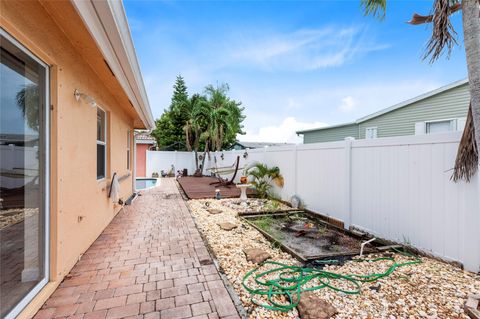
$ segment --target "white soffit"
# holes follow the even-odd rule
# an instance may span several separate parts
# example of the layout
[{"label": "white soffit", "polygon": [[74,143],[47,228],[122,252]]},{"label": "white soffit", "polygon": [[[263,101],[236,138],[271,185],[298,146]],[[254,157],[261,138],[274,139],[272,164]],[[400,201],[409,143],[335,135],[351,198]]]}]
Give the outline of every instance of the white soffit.
[{"label": "white soffit", "polygon": [[109,66],[130,100],[143,123],[147,129],[151,129],[155,126],[139,65],[135,51],[123,5],[121,1],[99,1],[71,0],[79,15],[92,36],[95,40],[98,46]]}]

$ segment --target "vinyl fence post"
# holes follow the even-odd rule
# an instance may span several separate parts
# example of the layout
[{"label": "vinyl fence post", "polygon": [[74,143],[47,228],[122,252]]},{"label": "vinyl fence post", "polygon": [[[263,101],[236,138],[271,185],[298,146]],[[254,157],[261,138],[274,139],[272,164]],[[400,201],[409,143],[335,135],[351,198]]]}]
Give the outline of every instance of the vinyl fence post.
[{"label": "vinyl fence post", "polygon": [[176,177],[177,165],[177,150],[175,150],[174,153],[174,160],[173,167],[174,165],[174,170],[173,172]]},{"label": "vinyl fence post", "polygon": [[294,155],[294,194],[292,195],[297,195],[298,191],[298,160],[297,145],[295,144],[293,149]]},{"label": "vinyl fence post", "polygon": [[348,137],[345,140],[345,181],[345,194],[346,220],[344,224],[345,229],[349,229],[352,224],[352,196],[351,192],[352,188],[352,143],[353,139]]}]

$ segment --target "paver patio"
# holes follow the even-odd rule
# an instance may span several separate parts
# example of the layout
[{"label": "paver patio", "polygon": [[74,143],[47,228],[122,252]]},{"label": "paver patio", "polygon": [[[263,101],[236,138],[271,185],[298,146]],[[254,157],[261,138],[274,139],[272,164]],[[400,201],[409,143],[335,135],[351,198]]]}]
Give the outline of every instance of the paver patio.
[{"label": "paver patio", "polygon": [[205,319],[222,318],[239,318],[236,308],[224,285],[188,210],[177,189],[174,180],[162,178],[160,186],[146,191],[130,206],[121,211],[86,252],[70,273],[44,305],[34,318],[55,318],[64,317],[89,319],[94,318],[164,318],[168,319],[187,318]]}]

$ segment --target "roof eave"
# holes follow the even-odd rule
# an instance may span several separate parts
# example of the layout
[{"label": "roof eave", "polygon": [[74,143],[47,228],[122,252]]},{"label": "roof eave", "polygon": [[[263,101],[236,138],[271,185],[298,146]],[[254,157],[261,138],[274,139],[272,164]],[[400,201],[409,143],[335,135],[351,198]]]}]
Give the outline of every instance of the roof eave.
[{"label": "roof eave", "polygon": [[156,144],[156,141],[146,140],[136,140],[136,144],[147,144],[151,145]]},{"label": "roof eave", "polygon": [[302,134],[306,133],[311,132],[328,129],[335,128],[356,124],[358,123],[354,121],[354,122],[343,123],[335,125],[327,126],[316,128],[306,130],[296,131],[296,134]]},{"label": "roof eave", "polygon": [[135,51],[123,5],[121,1],[98,1],[70,0],[90,33],[96,42],[103,56],[131,102],[139,117],[147,129],[151,129],[155,126],[139,65]]}]

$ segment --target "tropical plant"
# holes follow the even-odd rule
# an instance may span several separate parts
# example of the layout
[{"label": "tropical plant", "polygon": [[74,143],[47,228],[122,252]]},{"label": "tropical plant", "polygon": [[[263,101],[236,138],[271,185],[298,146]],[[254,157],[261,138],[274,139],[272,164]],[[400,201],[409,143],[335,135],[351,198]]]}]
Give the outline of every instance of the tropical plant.
[{"label": "tropical plant", "polygon": [[225,83],[216,87],[209,85],[205,88],[205,93],[212,112],[212,120],[210,128],[210,137],[212,144],[212,150],[220,151],[224,148],[233,144],[236,140],[237,134],[244,134],[242,122],[245,118],[242,112],[245,108],[241,107],[241,103],[231,99],[227,96],[229,89],[229,85]]},{"label": "tropical plant", "polygon": [[276,184],[279,188],[284,186],[284,179],[280,172],[280,169],[277,167],[269,167],[262,163],[255,163],[246,169],[246,173],[249,178],[251,183],[255,189],[257,194],[261,198],[268,198],[273,196],[272,189],[273,186],[272,183]]},{"label": "tropical plant", "polygon": [[233,143],[236,139],[231,139],[238,134],[243,134],[241,122],[246,118],[242,113],[244,109],[239,107],[241,103],[230,99],[227,95],[229,88],[227,84],[223,84],[217,87],[210,85],[205,88],[205,100],[199,104],[192,114],[192,120],[204,129],[200,135],[200,140],[204,145],[204,150],[202,158],[201,170],[203,170],[205,160],[210,151],[219,151],[226,146],[226,143]]},{"label": "tropical plant", "polygon": [[20,108],[26,121],[28,126],[32,129],[37,132],[39,131],[39,105],[40,105],[38,85],[34,84],[29,84],[19,91],[16,95],[17,104]]},{"label": "tropical plant", "polygon": [[[463,31],[471,99],[466,126],[458,150],[453,177],[454,182],[463,179],[467,181],[477,172],[479,163],[478,154],[480,147],[480,0],[434,0],[432,15],[425,15],[414,14],[409,24],[417,25],[427,23],[433,23],[433,31],[425,52],[424,58],[430,57],[430,62],[436,61],[446,49],[449,55],[453,47],[457,44],[456,33],[450,20],[450,16],[458,11],[462,11]],[[386,16],[387,0],[360,0],[366,14],[382,19]]]},{"label": "tropical plant", "polygon": [[[185,141],[185,150],[195,151],[196,167],[196,173],[200,174],[205,162],[205,158],[213,150],[218,151],[229,147],[235,143],[237,134],[244,134],[242,123],[245,117],[240,103],[228,97],[229,85],[225,84],[215,87],[209,84],[205,89],[204,95],[195,94],[189,99],[186,85],[182,77],[178,76],[174,86],[174,91],[170,107],[156,121],[156,127],[151,134],[157,139],[157,143],[160,147],[164,147],[177,144],[181,141]],[[204,148],[203,156],[200,156],[203,164],[199,165],[198,149]],[[183,150],[181,147],[176,149]]]},{"label": "tropical plant", "polygon": [[[211,139],[213,127],[213,123],[215,115],[213,109],[208,101],[203,102],[205,103],[199,103],[192,112],[192,122],[203,129],[199,131],[199,142],[203,143],[204,149],[203,155],[201,157],[202,162],[199,169],[197,165],[197,174],[202,175],[205,162],[206,156],[211,149]],[[198,156],[196,156],[196,161],[198,164]]]},{"label": "tropical plant", "polygon": [[185,136],[186,147],[188,151],[193,151],[195,155],[196,172],[199,170],[198,156],[198,152],[200,145],[201,138],[201,134],[204,130],[204,126],[199,116],[203,110],[206,103],[206,99],[198,94],[194,94],[191,98],[187,100],[185,105],[183,107],[188,117],[183,128]]}]

